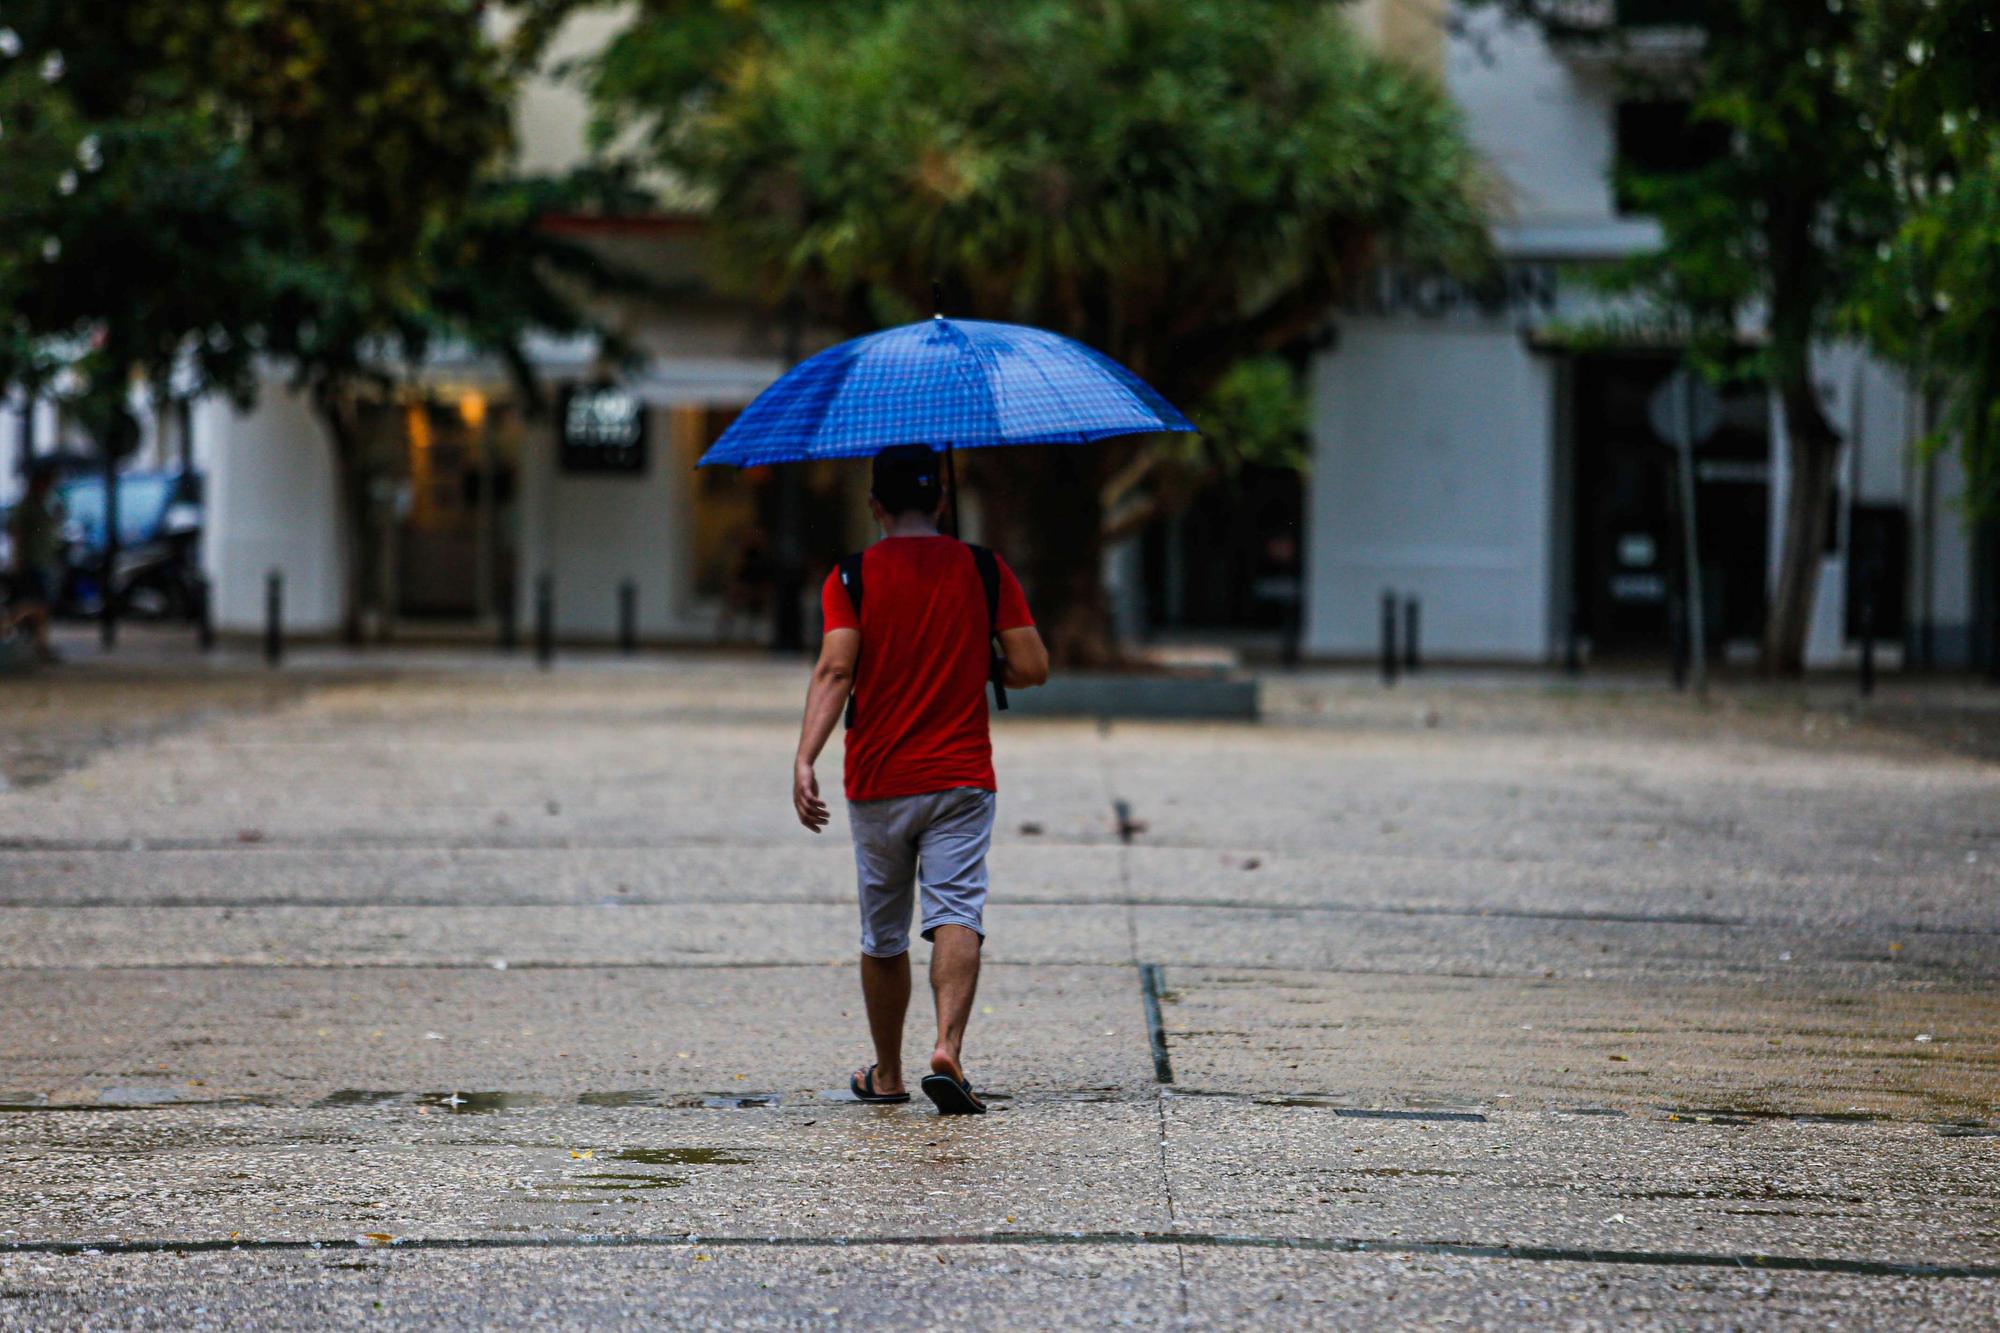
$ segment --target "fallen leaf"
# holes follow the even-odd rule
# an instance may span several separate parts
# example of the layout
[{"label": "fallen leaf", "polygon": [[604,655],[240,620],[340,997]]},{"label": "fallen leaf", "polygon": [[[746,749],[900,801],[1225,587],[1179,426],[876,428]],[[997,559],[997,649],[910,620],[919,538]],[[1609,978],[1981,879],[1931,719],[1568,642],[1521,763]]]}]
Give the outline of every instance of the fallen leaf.
[{"label": "fallen leaf", "polygon": [[358,1243],[364,1246],[386,1245],[394,1243],[394,1236],[389,1233],[364,1233],[356,1238]]},{"label": "fallen leaf", "polygon": [[588,1149],[582,1150],[571,1150],[570,1155],[573,1159],[586,1160],[591,1160],[594,1156],[594,1150]]},{"label": "fallen leaf", "polygon": [[1613,1054],[1607,1058],[1613,1062],[1629,1062],[1629,1058],[1622,1055]]}]

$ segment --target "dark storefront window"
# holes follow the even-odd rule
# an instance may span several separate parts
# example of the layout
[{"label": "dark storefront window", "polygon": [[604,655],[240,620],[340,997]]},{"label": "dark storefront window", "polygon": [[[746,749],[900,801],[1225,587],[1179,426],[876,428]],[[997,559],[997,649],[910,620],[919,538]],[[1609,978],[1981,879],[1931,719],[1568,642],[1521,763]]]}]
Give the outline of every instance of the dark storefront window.
[{"label": "dark storefront window", "polygon": [[[1684,589],[1676,452],[1653,429],[1648,407],[1680,362],[1668,353],[1580,356],[1574,373],[1574,595],[1580,630],[1601,654],[1665,652]],[[1753,640],[1763,631],[1769,558],[1770,452],[1768,400],[1760,384],[1746,383],[1722,391],[1720,425],[1695,450],[1696,503],[1707,631],[1713,643]]]},{"label": "dark storefront window", "polygon": [[1303,544],[1303,482],[1298,472],[1288,469],[1250,466],[1204,489],[1185,513],[1147,529],[1142,546],[1147,623],[1153,628],[1283,630],[1289,625],[1299,584]]}]

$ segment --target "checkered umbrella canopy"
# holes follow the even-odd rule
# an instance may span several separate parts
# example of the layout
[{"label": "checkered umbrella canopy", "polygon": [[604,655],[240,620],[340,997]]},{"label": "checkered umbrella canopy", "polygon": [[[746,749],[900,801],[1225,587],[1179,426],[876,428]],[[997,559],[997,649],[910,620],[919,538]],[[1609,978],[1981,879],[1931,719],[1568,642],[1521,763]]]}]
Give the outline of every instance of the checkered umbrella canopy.
[{"label": "checkered umbrella canopy", "polygon": [[757,397],[700,460],[700,465],[724,464],[745,467],[806,460],[869,456],[892,444],[923,443],[960,449],[1010,445],[1083,443],[1114,436],[1161,431],[1191,432],[1195,429],[1181,413],[1130,371],[1085,345],[1045,330],[1015,324],[936,318],[844,342],[801,363]]}]

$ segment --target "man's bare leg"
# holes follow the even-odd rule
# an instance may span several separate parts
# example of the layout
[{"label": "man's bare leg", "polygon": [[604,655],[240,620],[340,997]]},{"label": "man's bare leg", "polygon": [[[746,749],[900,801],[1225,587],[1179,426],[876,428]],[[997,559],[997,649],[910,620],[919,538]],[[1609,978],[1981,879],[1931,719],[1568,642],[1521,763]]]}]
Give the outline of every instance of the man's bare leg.
[{"label": "man's bare leg", "polygon": [[863,953],[860,968],[863,994],[876,1055],[872,1091],[886,1096],[905,1092],[901,1062],[904,1022],[911,991],[911,975],[908,952],[884,959]]},{"label": "man's bare leg", "polygon": [[978,933],[967,927],[947,924],[938,926],[933,933],[930,978],[936,1003],[938,1035],[930,1063],[931,1071],[965,1081],[961,1058],[962,1044],[975,997],[980,966],[981,939]]}]

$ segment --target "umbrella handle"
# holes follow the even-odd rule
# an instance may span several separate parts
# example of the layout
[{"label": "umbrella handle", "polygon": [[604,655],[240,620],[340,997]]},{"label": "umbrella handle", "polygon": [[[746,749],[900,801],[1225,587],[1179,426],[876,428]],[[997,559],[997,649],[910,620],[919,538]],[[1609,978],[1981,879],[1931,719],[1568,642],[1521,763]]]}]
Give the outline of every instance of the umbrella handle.
[{"label": "umbrella handle", "polygon": [[951,442],[947,440],[945,446],[945,469],[950,511],[951,535],[955,538],[960,538],[958,499],[958,488],[955,471],[954,452]]}]

